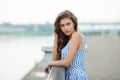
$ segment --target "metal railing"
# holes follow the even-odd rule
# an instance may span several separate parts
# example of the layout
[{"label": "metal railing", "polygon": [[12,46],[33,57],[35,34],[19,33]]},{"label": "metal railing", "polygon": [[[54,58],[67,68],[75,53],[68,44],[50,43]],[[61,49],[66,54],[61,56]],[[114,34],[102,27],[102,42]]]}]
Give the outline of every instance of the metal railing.
[{"label": "metal railing", "polygon": [[46,79],[47,80],[65,80],[65,67],[52,66],[48,75]]}]

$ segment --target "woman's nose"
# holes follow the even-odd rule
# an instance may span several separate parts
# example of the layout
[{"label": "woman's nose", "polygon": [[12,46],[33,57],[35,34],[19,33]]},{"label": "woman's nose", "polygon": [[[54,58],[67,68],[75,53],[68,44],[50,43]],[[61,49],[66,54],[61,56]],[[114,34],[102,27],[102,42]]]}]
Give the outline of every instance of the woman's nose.
[{"label": "woman's nose", "polygon": [[68,29],[68,27],[69,26],[65,25],[64,29]]}]

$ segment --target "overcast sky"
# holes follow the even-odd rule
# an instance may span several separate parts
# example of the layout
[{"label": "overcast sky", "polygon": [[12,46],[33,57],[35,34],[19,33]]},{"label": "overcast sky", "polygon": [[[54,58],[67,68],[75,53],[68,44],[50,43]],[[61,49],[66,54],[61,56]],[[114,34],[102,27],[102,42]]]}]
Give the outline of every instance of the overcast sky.
[{"label": "overcast sky", "polygon": [[48,22],[53,23],[55,19],[59,12],[60,12],[67,9],[68,10],[72,11],[78,18],[78,21],[81,22],[120,22],[120,0],[0,0],[0,23],[9,22],[15,24],[35,24],[44,23]]}]

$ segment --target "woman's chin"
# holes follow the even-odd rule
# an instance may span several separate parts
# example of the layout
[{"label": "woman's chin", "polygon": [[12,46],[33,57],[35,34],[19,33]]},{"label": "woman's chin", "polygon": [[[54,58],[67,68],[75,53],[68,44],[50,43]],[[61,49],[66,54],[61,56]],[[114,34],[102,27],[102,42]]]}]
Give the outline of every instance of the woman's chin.
[{"label": "woman's chin", "polygon": [[64,34],[67,36],[68,36],[72,35],[69,33]]}]

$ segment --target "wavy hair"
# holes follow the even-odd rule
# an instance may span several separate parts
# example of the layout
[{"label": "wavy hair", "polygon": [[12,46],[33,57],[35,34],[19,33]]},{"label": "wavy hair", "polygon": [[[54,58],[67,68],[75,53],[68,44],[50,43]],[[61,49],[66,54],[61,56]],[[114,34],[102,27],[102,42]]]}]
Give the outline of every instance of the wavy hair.
[{"label": "wavy hair", "polygon": [[66,18],[67,18],[71,19],[74,24],[74,28],[76,32],[77,30],[77,24],[78,26],[77,18],[73,13],[68,10],[66,10],[62,12],[58,14],[58,15],[54,23],[54,32],[58,35],[57,44],[57,59],[60,60],[61,58],[61,50],[64,46],[65,48],[65,46],[68,42],[69,41],[69,37],[65,35],[62,31],[60,27],[60,23],[61,19]]}]

